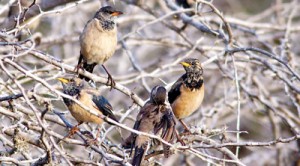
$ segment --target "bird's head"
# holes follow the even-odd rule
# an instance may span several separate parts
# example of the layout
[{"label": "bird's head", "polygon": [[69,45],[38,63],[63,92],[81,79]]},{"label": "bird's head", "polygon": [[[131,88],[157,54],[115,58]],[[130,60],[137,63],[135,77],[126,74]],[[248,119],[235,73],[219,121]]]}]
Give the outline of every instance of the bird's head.
[{"label": "bird's head", "polygon": [[197,59],[192,58],[188,58],[183,61],[179,63],[184,67],[184,68],[187,73],[197,73],[201,75],[203,74],[203,69],[202,69],[200,61]]},{"label": "bird's head", "polygon": [[76,95],[80,93],[81,89],[83,89],[84,85],[84,81],[82,79],[78,78],[68,78],[61,77],[56,79],[58,80],[62,83],[63,87],[63,91],[64,93],[69,95],[72,96]]},{"label": "bird's head", "polygon": [[167,94],[167,90],[162,86],[156,86],[152,89],[150,99],[151,100],[157,104],[164,104],[166,100]]},{"label": "bird's head", "polygon": [[101,8],[100,8],[95,15],[95,18],[99,19],[101,21],[113,21],[115,17],[120,15],[123,14],[122,12],[117,10],[110,6],[106,6]]}]

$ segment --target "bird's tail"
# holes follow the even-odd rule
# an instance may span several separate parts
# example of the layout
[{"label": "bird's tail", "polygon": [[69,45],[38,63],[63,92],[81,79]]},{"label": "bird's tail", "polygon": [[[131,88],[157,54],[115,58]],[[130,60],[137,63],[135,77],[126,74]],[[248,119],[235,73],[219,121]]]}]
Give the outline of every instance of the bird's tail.
[{"label": "bird's tail", "polygon": [[97,64],[96,63],[90,64],[89,64],[85,62],[83,64],[83,68],[87,71],[91,73],[92,73],[94,68]]},{"label": "bird's tail", "polygon": [[132,166],[140,166],[142,160],[143,160],[145,149],[142,145],[141,147],[135,147],[135,151],[134,156],[132,162]]},{"label": "bird's tail", "polygon": [[130,149],[129,148],[133,149],[134,143],[136,136],[135,134],[131,133],[122,143],[122,147],[126,149]]},{"label": "bird's tail", "polygon": [[[82,64],[82,68],[87,71],[91,73],[92,73],[94,68],[97,64],[96,63],[88,64],[85,60],[84,62],[83,56],[80,52],[80,56],[78,61],[77,68],[80,68]],[[79,75],[79,78],[84,79],[88,82],[90,79],[82,75]]]}]

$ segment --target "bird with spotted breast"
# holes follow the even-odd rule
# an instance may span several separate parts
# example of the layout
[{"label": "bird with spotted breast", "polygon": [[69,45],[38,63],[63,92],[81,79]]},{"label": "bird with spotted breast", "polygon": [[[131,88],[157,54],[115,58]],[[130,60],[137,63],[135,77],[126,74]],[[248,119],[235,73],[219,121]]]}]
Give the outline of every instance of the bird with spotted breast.
[{"label": "bird with spotted breast", "polygon": [[[105,67],[104,64],[115,52],[117,45],[117,28],[116,24],[114,20],[116,16],[123,14],[122,12],[117,10],[110,6],[106,6],[99,9],[96,13],[93,18],[89,20],[85,26],[83,31],[80,36],[80,45],[81,49],[80,51],[80,55],[76,69],[83,68],[87,71],[92,73],[94,68],[97,64],[101,64],[104,69],[108,75],[108,84],[110,81],[112,88],[115,84],[115,83],[111,75]],[[90,79],[80,74],[79,78],[85,78],[86,81],[89,81]]]},{"label": "bird with spotted breast", "polygon": [[[175,134],[175,124],[176,126],[175,118],[172,111],[170,106],[167,100],[167,90],[162,86],[155,86],[152,90],[150,94],[150,100],[146,102],[144,106],[140,110],[139,114],[137,116],[136,121],[133,128],[139,131],[151,134],[157,134],[161,136],[161,138],[168,142],[172,142],[174,138]],[[144,158],[145,154],[149,148],[151,139],[147,136],[139,135],[132,133],[123,143],[123,147],[131,147],[131,153],[134,146],[135,148],[132,163],[133,166],[139,166],[142,162]],[[163,144],[164,157],[168,157],[170,154],[170,146]]]},{"label": "bird with spotted breast", "polygon": [[180,63],[184,68],[186,72],[186,73],[181,76],[172,86],[169,92],[168,93],[168,98],[175,116],[182,124],[187,131],[190,131],[188,127],[184,122],[185,121],[181,120],[189,116],[197,110],[200,106],[203,100],[204,96],[204,89],[203,70],[200,61],[197,59],[191,58],[187,58],[189,59],[186,59]]},{"label": "bird with spotted breast", "polygon": [[106,98],[101,95],[98,90],[93,88],[89,87],[88,83],[83,80],[79,78],[61,78],[63,77],[57,79],[62,83],[63,89],[63,93],[68,95],[76,99],[86,107],[89,109],[87,110],[83,108],[73,100],[67,98],[63,98],[64,102],[68,108],[72,116],[77,120],[78,124],[72,128],[69,135],[73,135],[78,130],[78,126],[85,122],[90,122],[102,125],[101,124],[105,121],[100,117],[103,115],[112,119],[117,122],[119,122],[113,112],[113,108]]}]

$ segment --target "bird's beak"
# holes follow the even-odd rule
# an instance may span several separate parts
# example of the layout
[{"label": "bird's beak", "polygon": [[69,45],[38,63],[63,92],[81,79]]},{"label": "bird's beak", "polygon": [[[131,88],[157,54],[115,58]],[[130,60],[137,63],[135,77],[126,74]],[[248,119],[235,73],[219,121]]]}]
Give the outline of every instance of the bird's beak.
[{"label": "bird's beak", "polygon": [[56,79],[65,84],[66,84],[70,81],[69,80],[61,77],[60,77]]},{"label": "bird's beak", "polygon": [[185,67],[187,67],[191,66],[189,63],[185,62],[181,62],[179,63]]},{"label": "bird's beak", "polygon": [[115,11],[110,15],[113,16],[118,16],[124,13],[120,11]]}]

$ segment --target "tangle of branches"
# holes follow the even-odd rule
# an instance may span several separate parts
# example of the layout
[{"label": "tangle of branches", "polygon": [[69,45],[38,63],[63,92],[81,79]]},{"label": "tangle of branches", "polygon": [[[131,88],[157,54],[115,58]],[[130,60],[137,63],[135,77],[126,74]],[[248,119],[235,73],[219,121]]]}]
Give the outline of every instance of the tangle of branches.
[{"label": "tangle of branches", "polygon": [[[131,156],[129,151],[122,148],[121,143],[131,132],[141,135],[146,135],[164,144],[171,146],[172,155],[168,158],[164,158],[161,146],[149,151],[145,158],[144,164],[175,165],[289,165],[300,163],[300,68],[300,50],[298,44],[300,27],[299,16],[300,6],[297,0],[285,1],[279,0],[275,1],[267,0],[256,2],[264,5],[251,6],[252,1],[241,2],[193,0],[188,9],[172,0],[142,1],[143,0],[102,1],[74,0],[70,1],[60,0],[33,0],[29,1],[17,0],[6,0],[5,3],[0,2],[0,75],[0,163],[20,165],[66,164],[71,165],[83,164],[88,165],[130,165]],[[62,97],[70,97],[61,92],[61,84],[55,79],[66,74],[76,74],[74,68],[77,63],[80,49],[79,36],[86,22],[100,7],[107,5],[115,6],[123,11],[124,15],[117,19],[118,27],[118,47],[115,55],[106,62],[117,84],[111,92],[105,74],[98,65],[92,75],[79,69],[79,73],[94,80],[97,88],[112,104],[116,115],[121,118],[119,124],[106,117],[105,119],[113,125],[106,124],[102,126],[98,144],[89,144],[86,132],[93,134],[97,133],[95,124],[85,124],[80,127],[81,131],[71,138],[65,138],[71,128],[76,122],[62,101]],[[178,63],[188,57],[193,57],[200,60],[204,69],[205,97],[203,104],[194,114],[184,120],[191,127],[192,135],[181,135],[186,145],[178,143],[171,144],[156,135],[141,132],[132,129],[137,114],[140,108],[148,99],[150,90],[156,85],[162,85],[168,88],[185,72]],[[178,122],[177,127],[179,131],[183,130]]]}]

